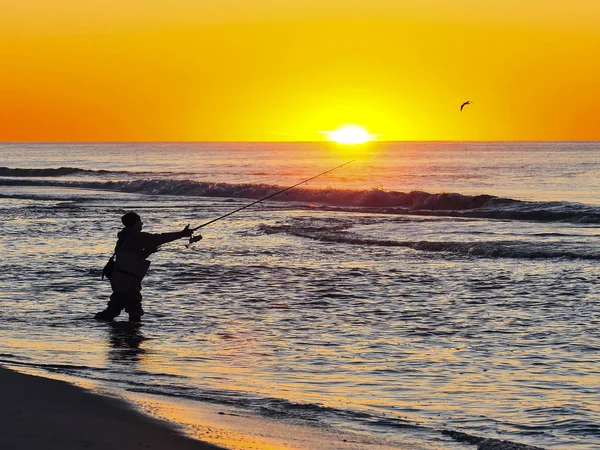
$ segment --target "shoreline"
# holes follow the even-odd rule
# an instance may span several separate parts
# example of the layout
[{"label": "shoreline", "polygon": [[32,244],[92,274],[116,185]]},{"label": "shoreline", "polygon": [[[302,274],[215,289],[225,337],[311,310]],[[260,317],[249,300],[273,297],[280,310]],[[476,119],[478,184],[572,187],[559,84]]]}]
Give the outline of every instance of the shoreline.
[{"label": "shoreline", "polygon": [[149,394],[122,392],[118,389],[82,385],[77,378],[53,378],[51,374],[22,372],[0,364],[0,447],[15,450],[27,450],[35,448],[54,450],[122,450],[141,449],[180,450],[244,450],[248,449],[273,450],[311,450],[317,448],[321,450],[432,450],[440,447],[415,441],[407,436],[401,441],[392,442],[353,432],[341,432],[326,428],[303,425],[290,421],[278,421],[262,418],[234,408],[179,400],[172,400]]},{"label": "shoreline", "polygon": [[172,424],[138,412],[124,400],[104,396],[60,380],[25,374],[0,366],[0,448],[15,450],[25,449],[70,450],[80,449],[99,450],[163,449],[184,450],[224,450],[220,447],[187,437]]},{"label": "shoreline", "polygon": [[273,450],[311,450],[317,448],[321,450],[430,450],[456,446],[478,450],[545,450],[541,447],[490,438],[484,438],[454,431],[443,430],[439,438],[427,443],[405,436],[402,442],[375,439],[358,433],[346,433],[318,427],[304,426],[288,421],[277,422],[257,417],[240,410],[205,404],[200,407],[193,402],[171,401],[151,394],[131,393],[119,393],[115,396],[112,391],[83,387],[75,383],[42,375],[25,373],[0,365],[0,447],[15,450],[29,450],[35,448],[51,450],[119,450],[142,449],[177,450],[244,450],[248,449]]}]

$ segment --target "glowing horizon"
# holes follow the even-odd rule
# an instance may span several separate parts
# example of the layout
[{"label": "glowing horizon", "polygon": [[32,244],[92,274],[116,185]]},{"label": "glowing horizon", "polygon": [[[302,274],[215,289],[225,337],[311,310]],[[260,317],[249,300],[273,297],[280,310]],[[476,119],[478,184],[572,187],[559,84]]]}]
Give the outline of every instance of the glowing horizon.
[{"label": "glowing horizon", "polygon": [[[134,0],[126,4],[113,0],[76,3],[69,1],[24,0],[20,2],[4,2],[0,26],[0,49],[5,69],[0,75],[0,141],[326,141],[320,130],[333,130],[343,123],[355,123],[380,135],[381,141],[600,140],[596,117],[600,116],[600,64],[597,57],[600,38],[600,4],[594,0],[575,0],[566,4],[560,0],[503,1],[449,0],[358,0],[354,2],[298,0],[277,4],[263,0],[223,0],[217,7],[188,0],[145,2]],[[461,112],[460,105],[467,100],[474,102]]]}]

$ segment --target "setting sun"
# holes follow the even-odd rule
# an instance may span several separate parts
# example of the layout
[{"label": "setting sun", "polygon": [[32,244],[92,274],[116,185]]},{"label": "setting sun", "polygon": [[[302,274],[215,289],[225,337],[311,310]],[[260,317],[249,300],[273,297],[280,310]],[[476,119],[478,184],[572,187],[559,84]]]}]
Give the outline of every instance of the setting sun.
[{"label": "setting sun", "polygon": [[363,127],[356,125],[346,125],[334,130],[325,132],[329,140],[341,144],[362,144],[372,140],[373,136]]}]

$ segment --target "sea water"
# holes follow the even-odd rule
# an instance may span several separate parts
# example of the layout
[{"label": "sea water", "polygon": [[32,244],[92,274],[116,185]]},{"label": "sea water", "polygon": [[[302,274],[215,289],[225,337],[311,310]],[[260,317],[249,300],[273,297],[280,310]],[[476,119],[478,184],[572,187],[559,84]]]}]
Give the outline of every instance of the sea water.
[{"label": "sea water", "polygon": [[[600,266],[600,142],[374,143],[360,148],[319,143],[180,143],[0,144],[0,364],[74,376],[127,391],[234,407],[255,415],[355,433],[394,445],[409,435],[440,448],[455,448],[446,430],[552,448],[600,448]],[[167,244],[155,255],[143,288],[144,324],[137,329],[96,323],[90,317],[104,307],[110,293],[109,283],[101,280],[101,268],[112,253],[123,212],[138,211],[148,232],[178,231],[187,223],[197,226],[352,159],[353,163],[201,229],[203,240],[187,248],[184,241]]]}]

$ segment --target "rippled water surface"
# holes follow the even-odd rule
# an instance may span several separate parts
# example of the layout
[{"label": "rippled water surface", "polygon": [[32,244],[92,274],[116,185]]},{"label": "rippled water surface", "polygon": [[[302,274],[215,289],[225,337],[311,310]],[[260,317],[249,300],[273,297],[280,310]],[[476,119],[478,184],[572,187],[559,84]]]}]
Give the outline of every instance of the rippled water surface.
[{"label": "rippled water surface", "polygon": [[122,212],[134,209],[142,215],[147,232],[162,232],[205,222],[244,205],[278,185],[287,186],[345,161],[345,156],[316,144],[286,144],[283,151],[274,144],[172,144],[0,145],[0,254],[0,334],[3,344],[0,362],[79,376],[131,390],[234,406],[270,417],[297,420],[385,437],[392,444],[408,433],[444,449],[456,446],[440,431],[451,430],[552,448],[596,448],[600,446],[600,388],[599,203],[600,147],[599,143],[427,144],[390,144],[358,156],[355,163],[276,202],[265,202],[203,229],[204,240],[188,249],[183,242],[170,244],[155,256],[144,286],[145,324],[140,328],[99,324],[90,319],[111,293],[99,270],[110,255]]}]

